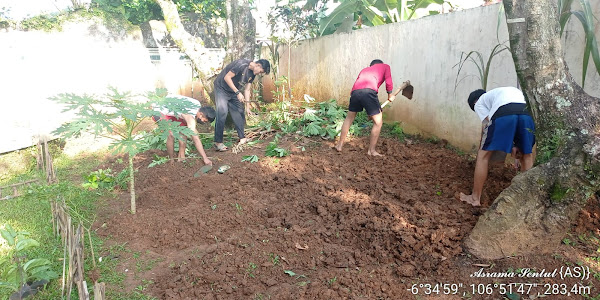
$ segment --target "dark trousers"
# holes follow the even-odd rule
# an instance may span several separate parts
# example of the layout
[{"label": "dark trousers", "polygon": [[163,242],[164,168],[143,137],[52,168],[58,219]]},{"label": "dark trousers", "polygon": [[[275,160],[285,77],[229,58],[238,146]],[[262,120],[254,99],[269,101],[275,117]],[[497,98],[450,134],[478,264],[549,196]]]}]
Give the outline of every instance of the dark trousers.
[{"label": "dark trousers", "polygon": [[215,92],[216,113],[214,143],[223,143],[223,135],[226,118],[228,113],[230,113],[240,140],[245,137],[244,133],[245,119],[245,105],[238,100],[236,95],[230,96],[230,94],[223,91],[216,87]]}]

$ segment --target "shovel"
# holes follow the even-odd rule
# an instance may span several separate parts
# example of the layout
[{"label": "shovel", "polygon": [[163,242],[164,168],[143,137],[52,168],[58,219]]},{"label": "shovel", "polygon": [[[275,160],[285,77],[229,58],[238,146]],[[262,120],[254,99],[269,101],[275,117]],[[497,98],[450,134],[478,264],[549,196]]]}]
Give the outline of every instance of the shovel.
[{"label": "shovel", "polygon": [[[414,89],[408,80],[408,84],[409,83],[404,89],[400,89],[400,87],[395,93],[394,91],[393,96],[395,96],[401,92],[402,90],[402,95],[406,97],[410,100],[412,99]],[[382,109],[391,102],[388,100],[386,100],[381,106]]]},{"label": "shovel", "polygon": [[210,165],[206,165],[202,167],[194,174],[194,177],[198,177],[209,172],[212,168],[212,166]]}]

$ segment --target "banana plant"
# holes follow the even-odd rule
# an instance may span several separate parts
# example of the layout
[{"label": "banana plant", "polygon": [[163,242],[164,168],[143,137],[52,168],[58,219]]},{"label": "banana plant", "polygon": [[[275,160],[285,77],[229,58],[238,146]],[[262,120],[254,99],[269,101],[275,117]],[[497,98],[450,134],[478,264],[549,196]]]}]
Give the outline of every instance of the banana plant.
[{"label": "banana plant", "polygon": [[[450,3],[445,0],[345,0],[328,15],[320,20],[319,25],[319,36],[333,33],[339,24],[349,17],[359,20],[359,24],[363,24],[369,26],[375,26],[408,20],[413,17],[417,9],[426,8],[431,4],[439,4]],[[432,14],[438,13],[434,11],[429,13]],[[310,3],[316,3],[315,0]]]},{"label": "banana plant", "polygon": [[589,0],[579,0],[580,3],[583,10],[572,11],[571,8],[573,0],[558,0],[558,6],[560,10],[559,19],[561,30],[561,36],[562,36],[564,29],[570,18],[573,14],[579,20],[583,27],[585,35],[585,45],[582,69],[582,86],[584,88],[590,56],[591,56],[599,76],[600,74],[600,55],[599,53],[597,39],[595,35],[595,31],[594,20],[596,19],[592,11]]}]

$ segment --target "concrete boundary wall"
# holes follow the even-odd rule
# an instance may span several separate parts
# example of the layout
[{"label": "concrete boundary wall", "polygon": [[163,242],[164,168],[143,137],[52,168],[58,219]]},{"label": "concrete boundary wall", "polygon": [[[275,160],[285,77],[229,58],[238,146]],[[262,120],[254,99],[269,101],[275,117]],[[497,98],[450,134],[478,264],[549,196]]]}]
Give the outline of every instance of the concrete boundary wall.
[{"label": "concrete boundary wall", "polygon": [[[47,135],[74,115],[70,113],[62,113],[62,107],[47,99],[60,93],[92,94],[101,95],[106,93],[109,86],[117,87],[121,92],[130,91],[136,94],[144,94],[158,87],[166,87],[171,92],[202,99],[201,86],[193,77],[191,63],[178,50],[160,44],[167,35],[165,25],[157,21],[144,31],[137,27],[128,32],[124,29],[108,29],[97,19],[65,23],[61,32],[23,31],[0,31],[0,64],[2,68],[0,75],[0,85],[2,89],[0,96],[0,109],[3,113],[0,123],[0,153],[35,145],[37,135]],[[206,62],[215,68],[220,66],[225,54],[223,49],[215,49],[206,57]],[[155,48],[147,48],[149,43]]]},{"label": "concrete boundary wall", "polygon": [[[290,76],[295,98],[301,98],[303,94],[308,94],[319,100],[338,99],[339,103],[347,104],[353,83],[361,69],[368,66],[371,60],[378,58],[391,65],[395,88],[408,78],[415,88],[413,101],[400,97],[384,111],[385,122],[401,122],[406,131],[439,137],[464,150],[471,150],[478,146],[481,123],[466,103],[467,95],[474,89],[481,88],[476,67],[468,62],[461,72],[459,85],[454,89],[458,69],[456,65],[464,52],[479,51],[486,59],[498,41],[508,44],[508,32],[502,11],[499,31],[497,27],[501,3],[451,13],[432,16],[400,23],[385,25],[303,41],[291,50]],[[581,81],[582,50],[584,45],[581,25],[573,16],[563,36],[565,46],[565,58],[575,79]],[[508,50],[493,58],[487,89],[503,86],[517,86],[517,79],[512,56]],[[600,96],[600,79],[590,63],[585,91],[595,96]],[[289,49],[284,49],[281,54],[280,73],[287,76]],[[384,101],[387,96],[383,84],[380,90],[380,101]],[[593,3],[596,16],[600,16],[600,2]]]}]

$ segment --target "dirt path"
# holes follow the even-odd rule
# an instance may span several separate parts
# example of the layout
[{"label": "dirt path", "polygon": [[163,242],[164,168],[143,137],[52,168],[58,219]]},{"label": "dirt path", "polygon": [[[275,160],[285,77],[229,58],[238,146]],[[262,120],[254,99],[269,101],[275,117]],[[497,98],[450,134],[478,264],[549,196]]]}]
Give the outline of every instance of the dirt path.
[{"label": "dirt path", "polygon": [[[134,260],[124,261],[122,268],[129,268],[128,289],[132,289],[143,280],[152,280],[145,293],[163,299],[294,299],[418,299],[426,296],[425,286],[414,286],[420,291],[410,290],[414,283],[456,283],[457,296],[443,290],[431,293],[438,299],[458,299],[471,295],[473,299],[501,299],[495,286],[491,296],[477,290],[477,284],[528,282],[540,283],[535,289],[524,295],[543,290],[542,283],[589,285],[590,280],[551,278],[474,278],[469,276],[484,266],[486,272],[504,272],[526,268],[553,270],[576,260],[577,253],[593,250],[561,246],[556,256],[515,257],[495,262],[477,261],[462,251],[461,242],[493,199],[509,184],[515,172],[501,166],[492,169],[486,185],[482,208],[473,208],[455,199],[456,191],[469,192],[474,163],[439,145],[424,143],[407,144],[383,138],[380,148],[385,158],[366,158],[366,139],[355,139],[346,144],[343,154],[333,151],[329,142],[304,143],[305,152],[294,146],[292,155],[281,159],[265,158],[263,149],[250,149],[241,154],[209,152],[217,165],[209,174],[196,178],[191,175],[202,166],[194,161],[146,168],[152,157],[151,153],[142,154],[137,162],[138,213],[133,216],[127,213],[127,198],[112,207],[121,213],[106,213],[100,222],[108,224],[99,233],[120,242],[127,241],[129,248],[142,254],[141,261],[156,263],[145,269],[132,266]],[[256,163],[240,162],[242,155],[257,154],[261,159]],[[227,163],[232,168],[224,174],[216,174],[217,166]],[[588,220],[583,225],[597,220],[597,214],[588,212]]]}]

